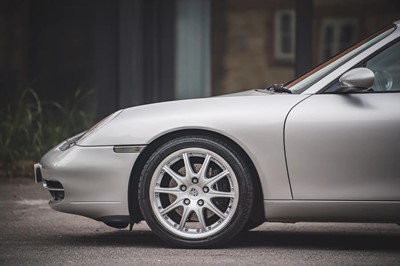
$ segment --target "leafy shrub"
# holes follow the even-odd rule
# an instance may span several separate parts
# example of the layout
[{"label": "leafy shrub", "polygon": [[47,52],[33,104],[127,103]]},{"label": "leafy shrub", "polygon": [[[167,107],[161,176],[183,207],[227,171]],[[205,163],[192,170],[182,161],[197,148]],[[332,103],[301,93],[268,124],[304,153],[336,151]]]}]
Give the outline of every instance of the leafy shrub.
[{"label": "leafy shrub", "polygon": [[29,173],[33,173],[33,168],[32,163],[39,160],[42,155],[54,146],[69,137],[86,129],[92,124],[95,112],[88,110],[87,106],[88,98],[93,95],[93,91],[83,93],[79,88],[72,98],[62,103],[41,101],[37,93],[32,88],[28,88],[22,91],[21,95],[16,103],[10,104],[2,109],[0,113],[0,168],[10,177],[28,172],[23,168],[30,167]]}]

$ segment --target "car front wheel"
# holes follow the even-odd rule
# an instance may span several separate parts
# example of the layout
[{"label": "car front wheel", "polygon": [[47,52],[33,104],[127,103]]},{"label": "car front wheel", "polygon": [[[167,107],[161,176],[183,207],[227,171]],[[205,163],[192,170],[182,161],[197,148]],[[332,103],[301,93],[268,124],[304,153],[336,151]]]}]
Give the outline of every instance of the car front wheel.
[{"label": "car front wheel", "polygon": [[147,162],[142,172],[139,185],[139,202],[144,218],[154,233],[170,244],[182,247],[208,247],[221,244],[232,238],[241,231],[248,219],[252,208],[253,200],[253,189],[249,172],[240,155],[223,142],[209,137],[188,136],[175,139],[166,143],[156,150]]}]

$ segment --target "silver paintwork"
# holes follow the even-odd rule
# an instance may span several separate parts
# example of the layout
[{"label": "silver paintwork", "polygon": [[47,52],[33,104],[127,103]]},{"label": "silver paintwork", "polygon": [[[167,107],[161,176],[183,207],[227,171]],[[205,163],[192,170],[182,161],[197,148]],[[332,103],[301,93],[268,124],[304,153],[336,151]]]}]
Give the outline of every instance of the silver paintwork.
[{"label": "silver paintwork", "polygon": [[[170,102],[142,106],[126,109],[110,123],[105,125],[94,134],[86,137],[77,145],[86,146],[140,144],[147,144],[164,134],[178,130],[197,129],[212,131],[226,136],[234,141],[243,148],[252,160],[259,173],[263,173],[262,182],[265,199],[287,199],[292,198],[286,169],[283,138],[284,122],[287,114],[294,105],[310,96],[306,95],[290,95],[263,93],[259,92],[254,96],[242,96],[220,97]],[[235,121],[241,121],[239,126]]]},{"label": "silver paintwork", "polygon": [[353,94],[320,94],[326,87],[349,70],[357,67],[365,58],[400,37],[400,30],[396,29],[393,33],[330,72],[304,92],[295,95],[252,91],[218,97],[161,103],[141,106],[118,111],[95,128],[89,131],[72,146],[63,151],[56,147],[41,159],[43,179],[62,182],[65,192],[65,199],[59,203],[50,202],[51,207],[60,211],[78,214],[97,219],[101,217],[117,215],[129,215],[128,200],[129,179],[139,153],[115,153],[115,147],[125,146],[129,147],[136,146],[145,147],[160,137],[179,130],[203,130],[217,133],[229,138],[242,148],[252,161],[259,176],[264,199],[265,219],[273,221],[352,221],[399,222],[400,204],[400,108],[400,92]]},{"label": "silver paintwork", "polygon": [[127,199],[129,178],[132,166],[139,154],[137,153],[115,153],[112,146],[90,147],[84,147],[74,146],[65,151],[61,151],[57,148],[50,151],[41,159],[42,171],[45,180],[55,180],[61,182],[64,188],[65,193],[65,197],[63,201],[59,202],[50,201],[50,205],[53,209],[64,212],[77,214],[96,219],[103,216],[124,215],[129,215]]},{"label": "silver paintwork", "polygon": [[335,201],[325,200],[321,201],[313,200],[270,200],[265,202],[265,211],[268,216],[268,221],[301,222],[385,222],[396,222],[400,221],[400,201]]},{"label": "silver paintwork", "polygon": [[288,115],[285,134],[288,169],[292,187],[294,199],[313,200],[400,200],[400,91],[396,93],[320,94],[312,96],[295,107]]},{"label": "silver paintwork", "polygon": [[374,75],[373,71],[367,68],[356,68],[351,70],[350,70],[342,75],[339,79],[339,81],[342,85],[343,86],[350,88],[359,89],[368,89],[373,86],[374,80]]}]

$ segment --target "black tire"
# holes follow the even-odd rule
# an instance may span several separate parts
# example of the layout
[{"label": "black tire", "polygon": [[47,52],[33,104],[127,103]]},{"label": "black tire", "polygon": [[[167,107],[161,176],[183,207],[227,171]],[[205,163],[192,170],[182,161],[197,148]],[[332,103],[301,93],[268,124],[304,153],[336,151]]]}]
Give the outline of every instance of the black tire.
[{"label": "black tire", "polygon": [[213,138],[201,136],[186,136],[174,139],[159,147],[149,158],[142,171],[139,184],[139,202],[142,213],[147,223],[154,233],[169,244],[177,247],[194,248],[201,248],[219,246],[231,239],[239,233],[247,222],[252,209],[253,199],[253,187],[249,172],[240,155],[222,141]]},{"label": "black tire", "polygon": [[250,231],[251,230],[258,227],[258,226],[262,225],[265,221],[258,221],[252,220],[250,217],[246,223],[242,230],[242,232]]}]

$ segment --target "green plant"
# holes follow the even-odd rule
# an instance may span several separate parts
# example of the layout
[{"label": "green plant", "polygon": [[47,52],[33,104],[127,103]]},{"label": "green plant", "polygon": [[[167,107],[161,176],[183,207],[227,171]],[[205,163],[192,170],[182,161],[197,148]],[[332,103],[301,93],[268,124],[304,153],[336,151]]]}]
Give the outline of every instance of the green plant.
[{"label": "green plant", "polygon": [[16,175],[21,171],[26,172],[23,168],[27,165],[31,168],[33,162],[39,160],[42,155],[58,143],[67,138],[86,129],[92,124],[94,116],[94,112],[86,108],[88,99],[92,96],[93,91],[84,92],[79,89],[75,92],[74,96],[63,103],[51,102],[42,101],[37,93],[31,87],[23,90],[17,102],[6,106],[0,113],[0,166],[6,174],[10,178]]}]

